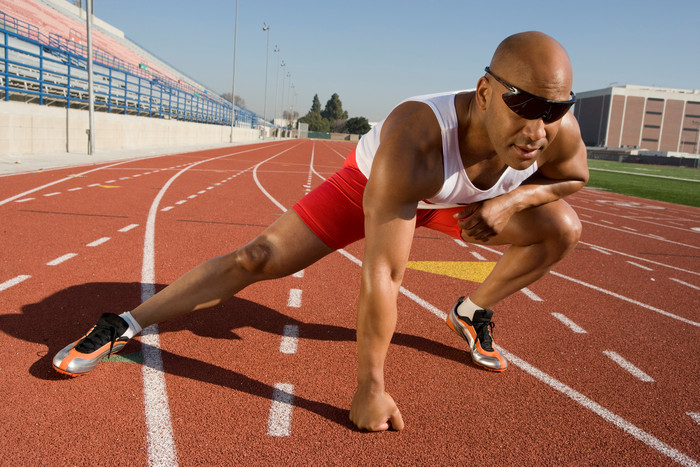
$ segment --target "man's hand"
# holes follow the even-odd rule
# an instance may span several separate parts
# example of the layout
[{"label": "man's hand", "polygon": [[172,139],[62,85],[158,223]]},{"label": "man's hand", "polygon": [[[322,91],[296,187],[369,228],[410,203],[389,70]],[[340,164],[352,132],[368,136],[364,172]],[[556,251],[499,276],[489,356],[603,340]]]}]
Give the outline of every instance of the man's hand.
[{"label": "man's hand", "polygon": [[508,222],[515,211],[514,206],[508,202],[506,196],[500,196],[495,198],[475,203],[469,205],[455,216],[458,225],[462,230],[462,237],[466,240],[465,236],[478,241],[486,242],[503,231]]},{"label": "man's hand", "polygon": [[350,420],[360,429],[372,431],[387,431],[390,427],[399,432],[404,428],[404,424],[401,414],[392,397],[386,392],[373,392],[359,386],[352,401],[350,412]]}]

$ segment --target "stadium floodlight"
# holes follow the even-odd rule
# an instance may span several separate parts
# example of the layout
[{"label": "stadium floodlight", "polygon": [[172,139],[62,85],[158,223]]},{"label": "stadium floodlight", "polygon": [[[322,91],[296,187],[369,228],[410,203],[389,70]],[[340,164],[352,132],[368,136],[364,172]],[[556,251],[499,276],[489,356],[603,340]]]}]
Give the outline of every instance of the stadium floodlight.
[{"label": "stadium floodlight", "polygon": [[[267,98],[268,76],[269,52],[269,31],[270,27],[264,22],[263,31],[267,33],[266,58],[266,65],[265,82],[264,99],[263,120],[265,126],[267,122],[266,119],[266,106]],[[263,139],[265,134],[265,130],[263,127]]]},{"label": "stadium floodlight", "polygon": [[234,139],[235,113],[235,86],[236,64],[237,35],[238,11],[238,0],[236,0],[235,20],[234,31],[234,44],[233,67],[232,92],[232,100],[231,123],[231,127],[230,142],[233,143]]}]

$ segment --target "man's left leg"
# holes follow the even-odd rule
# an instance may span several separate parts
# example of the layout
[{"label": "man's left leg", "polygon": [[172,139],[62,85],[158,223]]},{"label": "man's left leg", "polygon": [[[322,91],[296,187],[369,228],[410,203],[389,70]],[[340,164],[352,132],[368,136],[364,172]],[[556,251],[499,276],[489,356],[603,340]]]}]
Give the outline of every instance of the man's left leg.
[{"label": "man's left leg", "polygon": [[502,300],[539,279],[568,254],[578,242],[581,232],[581,224],[574,210],[563,199],[540,206],[522,211],[514,215],[501,233],[486,242],[482,242],[463,236],[463,240],[476,244],[497,245],[507,244],[511,245],[482,284],[467,298],[461,298],[448,315],[447,325],[469,342],[473,361],[479,365],[494,371],[505,371],[507,363],[497,350],[493,348],[490,330],[493,325],[491,320],[493,313],[492,308]]}]

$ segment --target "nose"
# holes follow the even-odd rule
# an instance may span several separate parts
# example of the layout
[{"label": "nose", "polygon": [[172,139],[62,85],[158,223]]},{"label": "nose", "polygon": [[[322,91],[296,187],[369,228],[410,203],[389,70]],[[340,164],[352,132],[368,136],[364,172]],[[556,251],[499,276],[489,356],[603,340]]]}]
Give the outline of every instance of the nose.
[{"label": "nose", "polygon": [[527,119],[522,131],[531,141],[537,141],[546,138],[545,124],[542,118],[538,118],[532,120],[528,120]]}]

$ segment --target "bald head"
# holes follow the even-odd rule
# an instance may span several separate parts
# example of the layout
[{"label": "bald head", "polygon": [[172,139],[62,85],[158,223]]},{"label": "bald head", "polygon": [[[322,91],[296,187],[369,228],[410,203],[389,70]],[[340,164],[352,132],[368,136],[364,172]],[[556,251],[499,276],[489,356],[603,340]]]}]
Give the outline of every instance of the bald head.
[{"label": "bald head", "polygon": [[566,100],[571,89],[573,79],[571,65],[568,55],[559,42],[542,32],[532,31],[512,35],[501,42],[494,54],[490,64],[490,69],[500,77],[516,86],[534,94],[557,100]]}]

